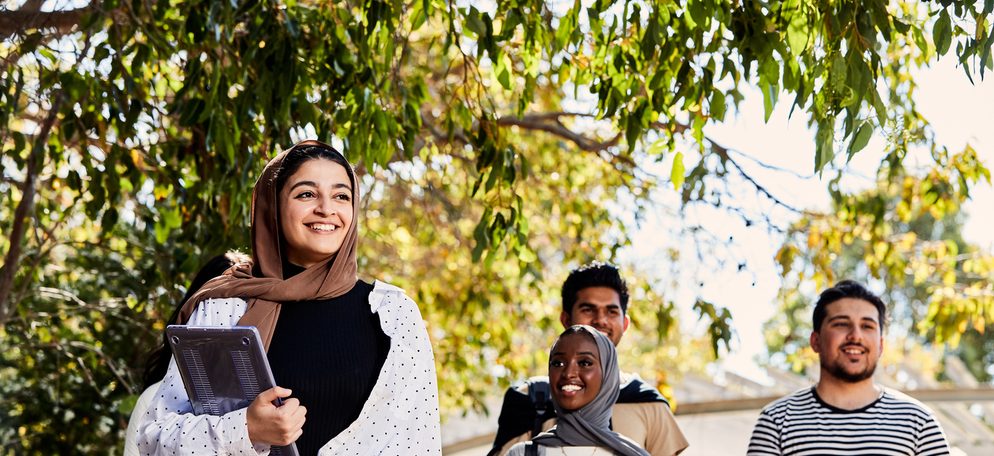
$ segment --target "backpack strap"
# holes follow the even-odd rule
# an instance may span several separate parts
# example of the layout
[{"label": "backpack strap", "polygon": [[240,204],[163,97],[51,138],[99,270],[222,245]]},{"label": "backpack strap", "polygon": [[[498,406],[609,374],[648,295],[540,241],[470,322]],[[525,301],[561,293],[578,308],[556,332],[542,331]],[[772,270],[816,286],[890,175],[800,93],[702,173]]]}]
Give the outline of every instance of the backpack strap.
[{"label": "backpack strap", "polygon": [[551,390],[549,382],[537,380],[528,382],[528,391],[529,397],[535,410],[535,418],[532,429],[531,436],[533,437],[541,433],[545,413],[551,401]]},{"label": "backpack strap", "polygon": [[524,452],[525,456],[538,456],[538,445],[531,441],[525,443]]}]

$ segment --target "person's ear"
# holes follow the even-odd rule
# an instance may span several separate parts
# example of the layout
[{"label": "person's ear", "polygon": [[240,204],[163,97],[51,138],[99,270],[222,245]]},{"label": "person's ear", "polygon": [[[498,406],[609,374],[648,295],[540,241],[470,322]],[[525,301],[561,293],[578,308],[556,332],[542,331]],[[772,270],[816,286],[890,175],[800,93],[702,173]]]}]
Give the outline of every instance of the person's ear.
[{"label": "person's ear", "polygon": [[560,316],[560,320],[564,328],[568,328],[572,326],[570,314],[565,311],[562,311]]},{"label": "person's ear", "polygon": [[630,324],[630,319],[626,312],[625,316],[624,314],[623,332],[627,331],[628,328]]},{"label": "person's ear", "polygon": [[815,353],[820,353],[819,347],[820,343],[820,334],[816,331],[812,331],[812,332],[809,338],[809,342],[811,347]]}]

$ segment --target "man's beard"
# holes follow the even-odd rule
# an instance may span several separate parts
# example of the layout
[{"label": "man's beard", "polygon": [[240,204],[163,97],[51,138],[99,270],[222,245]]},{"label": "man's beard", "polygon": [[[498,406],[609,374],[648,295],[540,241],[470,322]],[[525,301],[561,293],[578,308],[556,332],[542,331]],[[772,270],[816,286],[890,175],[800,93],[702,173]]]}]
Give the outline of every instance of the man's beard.
[{"label": "man's beard", "polygon": [[873,376],[877,364],[876,360],[869,362],[864,370],[856,372],[851,372],[846,370],[844,366],[844,361],[840,359],[832,363],[822,359],[821,367],[827,371],[834,378],[850,383],[856,383],[867,379]]}]

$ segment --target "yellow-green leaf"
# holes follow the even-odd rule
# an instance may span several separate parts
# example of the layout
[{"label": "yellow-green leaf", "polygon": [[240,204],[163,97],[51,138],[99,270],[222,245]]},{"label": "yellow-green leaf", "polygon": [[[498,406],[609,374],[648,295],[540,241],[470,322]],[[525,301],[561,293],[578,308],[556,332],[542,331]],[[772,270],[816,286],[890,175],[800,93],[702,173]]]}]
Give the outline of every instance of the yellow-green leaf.
[{"label": "yellow-green leaf", "polygon": [[683,156],[682,152],[677,152],[674,156],[673,162],[670,175],[670,179],[675,189],[680,189],[684,182],[685,178],[685,166],[683,162]]}]

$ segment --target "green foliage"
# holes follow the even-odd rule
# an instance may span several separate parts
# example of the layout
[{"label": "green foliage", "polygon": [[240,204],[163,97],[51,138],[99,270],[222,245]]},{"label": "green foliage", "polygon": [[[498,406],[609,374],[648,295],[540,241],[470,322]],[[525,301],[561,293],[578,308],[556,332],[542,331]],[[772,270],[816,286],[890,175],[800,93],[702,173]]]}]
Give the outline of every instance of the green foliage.
[{"label": "green foliage", "polygon": [[[979,180],[990,182],[988,169],[978,162],[975,151],[968,146],[963,152],[951,155],[941,151],[933,152],[934,165],[920,174],[905,169],[891,156],[891,167],[882,168],[876,188],[855,194],[836,193],[832,209],[825,213],[810,213],[794,224],[776,257],[786,284],[781,291],[781,308],[776,317],[764,326],[770,353],[785,353],[783,364],[800,371],[815,361],[815,355],[806,348],[814,296],[801,290],[821,290],[845,277],[875,284],[874,289],[881,289],[889,310],[888,332],[909,335],[912,340],[949,344],[979,379],[988,379],[990,358],[977,352],[977,346],[990,345],[988,329],[994,315],[994,259],[990,253],[963,241],[960,232],[963,220],[959,207],[969,195],[968,189]],[[960,343],[964,336],[973,343],[968,347]]]},{"label": "green foliage", "polygon": [[[451,160],[425,152],[408,163],[395,163],[366,178],[372,184],[365,204],[369,207],[361,221],[363,232],[360,272],[396,284],[409,291],[421,307],[429,326],[439,365],[441,390],[451,392],[441,397],[444,410],[463,410],[478,406],[478,394],[499,390],[522,373],[535,372],[545,366],[551,336],[561,331],[559,290],[567,265],[576,265],[601,257],[628,242],[622,230],[616,230],[610,207],[615,204],[612,189],[624,187],[627,178],[608,163],[584,154],[562,154],[554,141],[507,132],[521,142],[529,141],[535,146],[522,150],[520,160],[528,163],[529,172],[519,177],[513,190],[475,188],[473,151],[464,151]],[[650,295],[637,303],[650,311],[658,300]],[[529,246],[525,254],[515,253],[509,242]],[[653,322],[647,318],[641,330],[652,335]],[[498,221],[490,226],[477,223],[481,218]],[[445,145],[433,144],[426,147],[434,150]],[[505,204],[512,209],[499,212]],[[533,325],[520,324],[524,318]]]},{"label": "green foliage", "polygon": [[716,359],[719,355],[719,343],[724,343],[727,349],[732,337],[732,333],[730,325],[731,319],[731,315],[728,309],[719,309],[712,303],[702,300],[698,300],[693,307],[699,314],[702,318],[706,317],[712,322],[708,329],[711,341],[711,348]]},{"label": "green foliage", "polygon": [[[2,31],[0,78],[0,226],[6,258],[0,278],[0,379],[10,401],[0,402],[0,446],[18,454],[106,453],[119,435],[137,389],[136,372],[188,278],[202,260],[231,247],[247,247],[251,187],[267,158],[302,134],[340,142],[364,177],[362,273],[401,284],[419,301],[432,329],[445,408],[481,407],[483,396],[537,366],[557,325],[555,292],[568,267],[593,259],[610,259],[630,240],[622,212],[641,214],[658,179],[639,168],[643,163],[673,158],[668,178],[685,204],[721,204],[713,183],[742,170],[728,151],[707,139],[705,127],[721,120],[742,101],[741,84],[760,87],[768,119],[777,103],[788,100],[817,130],[814,170],[837,170],[836,156],[857,154],[873,131],[888,131],[896,164],[927,123],[914,108],[911,70],[952,49],[969,77],[991,67],[990,2],[945,1],[938,4],[872,1],[675,2],[498,2],[494,11],[442,1],[288,2],[274,0],[225,2],[199,0],[185,3],[108,1],[61,14],[53,26],[48,12],[36,11],[16,29]],[[677,336],[674,305],[645,289],[644,310],[632,311],[644,336],[629,355],[655,366],[657,382],[666,383],[666,370],[693,351],[654,349]],[[709,320],[709,342],[714,352],[732,336],[728,313],[717,302],[696,309]],[[964,195],[980,168],[964,164],[954,180],[937,181],[921,195],[941,195],[947,185]],[[977,306],[933,319],[956,323]],[[537,325],[522,332],[523,318]]]},{"label": "green foliage", "polygon": [[37,217],[53,229],[43,251],[31,251],[24,261],[26,274],[13,294],[20,306],[0,331],[0,390],[4,395],[4,428],[0,433],[0,442],[13,453],[76,454],[105,453],[119,441],[140,387],[139,375],[146,350],[161,337],[163,315],[183,293],[172,282],[184,272],[173,262],[174,252],[168,249],[157,251],[153,231],[120,224],[99,226],[93,220],[68,228],[61,210],[63,195],[42,190]]}]

